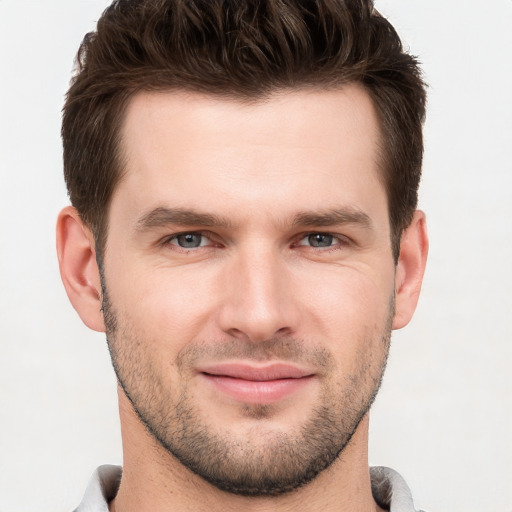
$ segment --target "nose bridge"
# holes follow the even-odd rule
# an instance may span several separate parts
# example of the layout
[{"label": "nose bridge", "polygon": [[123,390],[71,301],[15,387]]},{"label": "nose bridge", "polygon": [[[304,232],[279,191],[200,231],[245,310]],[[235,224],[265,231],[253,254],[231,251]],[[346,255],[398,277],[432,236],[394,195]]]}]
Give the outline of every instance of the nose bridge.
[{"label": "nose bridge", "polygon": [[234,335],[242,335],[254,341],[270,339],[278,334],[289,333],[296,328],[296,317],[294,305],[291,301],[292,291],[292,284],[287,272],[281,254],[271,247],[266,247],[261,244],[253,244],[238,251],[230,268],[230,274],[227,279],[228,283],[222,306],[220,319],[222,329]]}]

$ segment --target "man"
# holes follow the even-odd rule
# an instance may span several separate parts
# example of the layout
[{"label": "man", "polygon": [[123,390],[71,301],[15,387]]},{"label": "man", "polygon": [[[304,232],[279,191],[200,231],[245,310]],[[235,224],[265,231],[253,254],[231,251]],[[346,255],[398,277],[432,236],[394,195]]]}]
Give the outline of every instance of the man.
[{"label": "man", "polygon": [[124,468],[101,467],[93,478],[78,511],[292,510],[311,511],[413,510],[412,498],[400,475],[387,468],[367,468],[369,410],[380,384],[388,353],[391,331],[409,323],[418,299],[428,246],[424,214],[416,209],[421,163],[425,91],[415,59],[403,52],[398,36],[367,0],[299,2],[268,1],[126,0],[114,2],[99,20],[96,32],[85,37],[78,56],[78,68],[63,111],[64,173],[73,206],[61,211],[57,229],[60,270],[69,298],[86,325],[105,334],[118,380]]}]

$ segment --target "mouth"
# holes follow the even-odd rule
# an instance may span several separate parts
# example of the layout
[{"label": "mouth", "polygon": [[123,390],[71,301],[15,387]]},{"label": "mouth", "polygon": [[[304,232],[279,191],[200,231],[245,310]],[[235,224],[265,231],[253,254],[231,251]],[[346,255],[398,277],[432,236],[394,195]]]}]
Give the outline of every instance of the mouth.
[{"label": "mouth", "polygon": [[268,404],[276,402],[296,393],[314,380],[315,374],[308,370],[284,363],[275,363],[263,365],[258,365],[246,363],[224,363],[200,368],[199,373],[202,378],[219,393],[226,395],[237,401],[254,404]]}]

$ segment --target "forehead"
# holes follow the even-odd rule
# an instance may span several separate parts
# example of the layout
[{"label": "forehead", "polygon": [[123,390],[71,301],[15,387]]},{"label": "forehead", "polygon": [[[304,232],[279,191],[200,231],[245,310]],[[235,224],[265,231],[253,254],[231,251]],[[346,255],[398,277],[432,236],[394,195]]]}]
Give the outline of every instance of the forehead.
[{"label": "forehead", "polygon": [[251,103],[193,93],[177,92],[140,93],[133,97],[128,105],[122,129],[121,147],[125,163],[124,176],[113,197],[113,205],[117,196],[124,196],[134,209],[154,208],[166,203],[174,207],[191,207],[191,201],[208,211],[222,210],[229,215],[231,210],[239,215],[241,207],[250,212],[252,208],[292,214],[296,203],[298,209],[336,207],[341,203],[353,204],[358,207],[363,195],[383,194],[378,167],[379,128],[376,113],[369,95],[358,85],[349,85],[340,89],[325,91],[312,90],[281,92],[263,100]]},{"label": "forehead", "polygon": [[154,140],[155,134],[159,139],[164,129],[166,138],[173,137],[177,144],[182,143],[221,146],[228,136],[233,144],[266,144],[272,140],[282,146],[303,144],[308,141],[330,150],[335,146],[345,152],[359,149],[356,138],[361,142],[375,142],[379,137],[377,115],[370,96],[363,87],[356,84],[349,84],[340,88],[328,90],[307,89],[301,90],[283,90],[261,100],[247,101],[183,91],[155,92],[142,92],[133,96],[128,104],[122,128],[122,137],[127,150],[136,142],[142,150],[144,142],[149,142],[148,138],[140,138],[142,128]]}]

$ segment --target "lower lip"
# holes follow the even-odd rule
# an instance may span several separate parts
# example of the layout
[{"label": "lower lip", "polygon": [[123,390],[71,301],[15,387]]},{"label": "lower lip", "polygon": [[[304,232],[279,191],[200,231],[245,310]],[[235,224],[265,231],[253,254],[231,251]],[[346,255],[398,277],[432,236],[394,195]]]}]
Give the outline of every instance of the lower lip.
[{"label": "lower lip", "polygon": [[256,381],[209,374],[202,374],[217,390],[231,397],[238,401],[255,404],[267,404],[276,402],[289,396],[301,389],[313,380],[313,376],[308,376],[300,378],[279,379],[266,381]]}]

